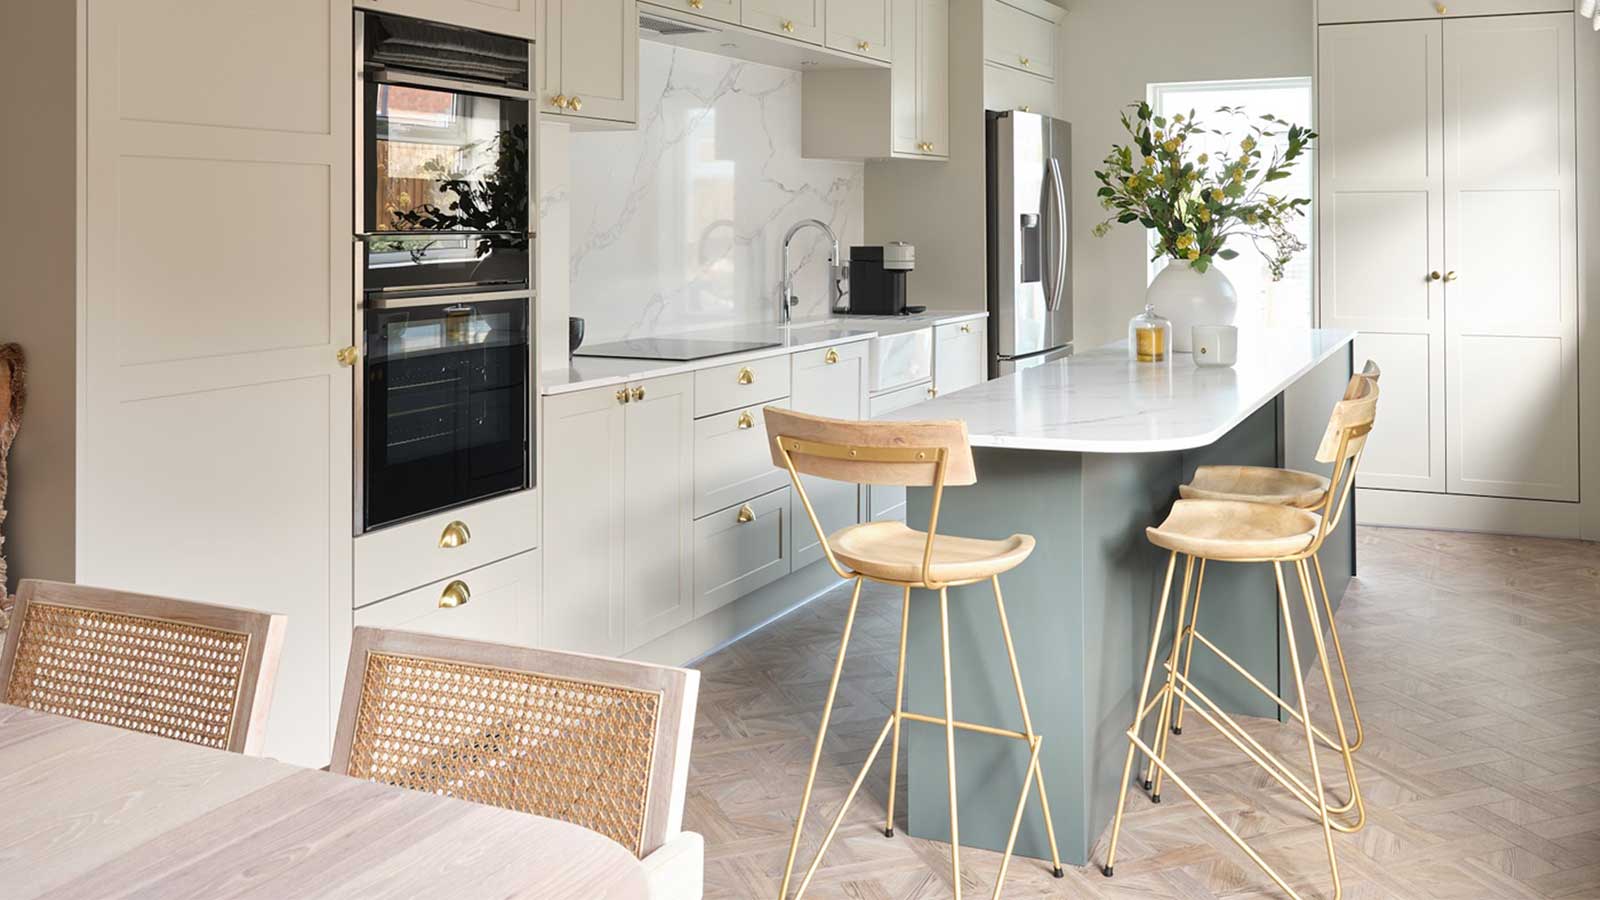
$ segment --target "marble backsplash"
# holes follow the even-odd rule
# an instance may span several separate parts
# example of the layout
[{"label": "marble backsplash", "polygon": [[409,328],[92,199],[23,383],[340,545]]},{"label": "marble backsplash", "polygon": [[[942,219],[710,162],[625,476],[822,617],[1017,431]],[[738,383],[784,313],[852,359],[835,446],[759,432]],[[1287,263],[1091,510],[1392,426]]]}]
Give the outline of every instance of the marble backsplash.
[{"label": "marble backsplash", "polygon": [[[802,218],[821,218],[838,234],[842,254],[862,239],[864,168],[862,164],[801,158],[801,75],[797,72],[644,41],[640,51],[640,121],[637,131],[573,133],[570,138],[570,180],[558,202],[570,216],[570,312],[587,320],[587,343],[714,326],[776,321],[782,234]],[[825,315],[827,304],[824,264],[829,248],[819,229],[802,232],[795,240],[797,318]]]}]

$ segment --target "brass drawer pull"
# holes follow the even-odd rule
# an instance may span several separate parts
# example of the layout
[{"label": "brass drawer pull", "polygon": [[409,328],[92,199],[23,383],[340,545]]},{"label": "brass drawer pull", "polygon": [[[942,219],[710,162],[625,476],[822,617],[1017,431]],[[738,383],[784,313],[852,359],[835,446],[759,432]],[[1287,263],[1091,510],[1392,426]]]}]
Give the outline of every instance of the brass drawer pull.
[{"label": "brass drawer pull", "polygon": [[834,365],[840,360],[836,350],[830,348],[825,354],[824,359],[825,364]]},{"label": "brass drawer pull", "polygon": [[793,33],[795,30],[794,22],[789,20],[784,20],[781,24],[782,29],[787,33]]},{"label": "brass drawer pull", "polygon": [[689,0],[689,6],[694,9],[698,10],[704,8],[704,0]]},{"label": "brass drawer pull", "polygon": [[736,516],[736,522],[739,524],[747,524],[755,520],[755,515],[751,506],[745,504],[740,507]]},{"label": "brass drawer pull", "polygon": [[1030,59],[1025,56],[1020,57],[1020,62],[1021,66],[1025,67],[1029,67],[1031,63]]},{"label": "brass drawer pull", "polygon": [[754,421],[753,417],[749,411],[745,411],[740,414],[737,420],[737,428],[741,430],[748,430],[754,428]]},{"label": "brass drawer pull", "polygon": [[449,523],[444,529],[438,541],[438,547],[445,549],[451,549],[460,547],[469,543],[471,536],[470,530],[464,522],[457,520]]},{"label": "brass drawer pull", "polygon": [[858,43],[858,50],[863,51],[868,51],[870,48],[870,44],[867,40],[863,40]]},{"label": "brass drawer pull", "polygon": [[470,589],[464,581],[456,580],[449,583],[444,589],[438,602],[438,607],[442,609],[453,609],[467,604],[471,597]]},{"label": "brass drawer pull", "polygon": [[577,96],[573,96],[568,100],[567,107],[570,110],[576,112],[581,110],[582,106],[582,100]]},{"label": "brass drawer pull", "polygon": [[1434,281],[1440,281],[1443,277],[1439,271],[1435,270],[1430,272],[1428,276],[1429,280]]},{"label": "brass drawer pull", "polygon": [[644,387],[640,386],[635,386],[631,392],[631,399],[635,401],[644,401],[646,394]]},{"label": "brass drawer pull", "polygon": [[937,390],[930,386],[927,390],[927,396],[929,399],[933,399],[937,397]]},{"label": "brass drawer pull", "polygon": [[359,353],[356,347],[352,346],[348,346],[337,351],[336,358],[339,364],[343,367],[353,367],[359,358]]},{"label": "brass drawer pull", "polygon": [[1443,281],[1447,283],[1451,283],[1457,280],[1457,273],[1454,271],[1447,271],[1444,276]]},{"label": "brass drawer pull", "polygon": [[960,327],[960,331],[963,333],[969,334],[973,332],[970,324],[962,324]]},{"label": "brass drawer pull", "polygon": [[569,99],[562,94],[557,94],[552,97],[550,102],[553,107],[560,109],[566,108]]},{"label": "brass drawer pull", "polygon": [[624,386],[616,392],[616,400],[621,404],[627,404],[629,401],[629,393],[628,388]]},{"label": "brass drawer pull", "polygon": [[739,370],[736,381],[740,385],[750,385],[754,383],[755,379],[755,374],[749,367],[743,367]]}]

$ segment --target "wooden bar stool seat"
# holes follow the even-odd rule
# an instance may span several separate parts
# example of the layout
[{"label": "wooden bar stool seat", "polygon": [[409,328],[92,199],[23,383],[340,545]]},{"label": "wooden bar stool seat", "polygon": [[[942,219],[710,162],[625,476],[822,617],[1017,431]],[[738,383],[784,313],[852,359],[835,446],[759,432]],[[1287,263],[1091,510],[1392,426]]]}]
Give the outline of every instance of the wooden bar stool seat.
[{"label": "wooden bar stool seat", "polygon": [[1317,507],[1325,501],[1330,484],[1327,478],[1313,473],[1268,467],[1212,465],[1198,467],[1190,483],[1179,486],[1180,496],[1187,500],[1209,500],[1265,503],[1308,509]]},{"label": "wooden bar stool seat", "polygon": [[[913,529],[898,521],[882,521],[850,526],[833,533],[828,540],[836,558],[849,568],[866,577],[893,582],[918,582],[922,579],[926,552],[929,542],[927,532]],[[1029,535],[1014,535],[1002,540],[978,539],[935,534],[927,574],[935,582],[953,585],[968,584],[1005,573],[1023,562],[1034,550],[1035,540]]]},{"label": "wooden bar stool seat", "polygon": [[1157,547],[1196,557],[1217,560],[1238,561],[1291,556],[1307,548],[1317,536],[1320,518],[1316,513],[1294,507],[1221,500],[1177,500],[1162,525],[1147,528],[1147,537]]}]

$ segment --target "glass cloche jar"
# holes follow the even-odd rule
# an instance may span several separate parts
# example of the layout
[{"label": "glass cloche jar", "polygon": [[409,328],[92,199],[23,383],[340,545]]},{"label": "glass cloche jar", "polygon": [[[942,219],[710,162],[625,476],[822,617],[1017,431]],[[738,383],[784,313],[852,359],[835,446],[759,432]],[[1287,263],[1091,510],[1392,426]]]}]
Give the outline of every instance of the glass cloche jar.
[{"label": "glass cloche jar", "polygon": [[1147,303],[1141,313],[1130,320],[1128,332],[1128,342],[1130,358],[1138,362],[1156,363],[1169,361],[1172,347],[1172,326],[1170,321],[1156,313],[1153,304]]}]

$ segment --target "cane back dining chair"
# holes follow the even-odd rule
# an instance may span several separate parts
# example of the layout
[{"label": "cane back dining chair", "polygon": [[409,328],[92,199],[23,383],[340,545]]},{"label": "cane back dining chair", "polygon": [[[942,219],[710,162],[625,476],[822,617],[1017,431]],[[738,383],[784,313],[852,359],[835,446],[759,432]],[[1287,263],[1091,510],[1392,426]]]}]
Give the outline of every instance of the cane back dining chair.
[{"label": "cane back dining chair", "polygon": [[57,582],[23,580],[0,657],[0,702],[228,751],[260,753],[286,621],[282,615]]},{"label": "cane back dining chair", "polygon": [[[945,732],[953,892],[958,900],[962,893],[954,734],[957,728],[1026,742],[1031,753],[992,895],[1000,896],[1027,799],[1036,784],[1052,853],[1053,875],[1064,877],[1039,758],[1043,737],[1033,730],[998,578],[1024,561],[1034,549],[1034,538],[1021,534],[995,541],[937,534],[940,503],[945,487],[974,484],[976,473],[964,421],[872,422],[827,419],[767,406],[764,411],[774,465],[787,470],[833,571],[854,584],[780,889],[780,900],[786,899],[863,583],[868,580],[902,589],[901,631],[895,705],[824,837],[794,896],[803,897],[842,821],[885,741],[890,739],[890,781],[883,834],[892,838],[899,744],[902,724],[908,721],[941,726]],[[953,714],[947,589],[981,582],[991,584],[1020,710],[1022,731],[958,721]],[[931,487],[932,506],[926,531],[917,531],[898,521],[869,522],[826,533],[806,492],[802,475],[850,483]],[[943,675],[944,717],[933,717],[904,709],[907,628],[912,588],[938,591]]]},{"label": "cane back dining chair", "polygon": [[644,861],[652,897],[699,898],[703,876],[703,843],[699,835],[681,830],[699,675],[697,671],[610,658],[359,626],[354,631],[330,772],[567,821],[611,837]]},{"label": "cane back dining chair", "polygon": [[[1354,833],[1364,826],[1366,815],[1349,740],[1338,705],[1307,560],[1312,559],[1345,513],[1366,440],[1373,427],[1379,393],[1377,379],[1359,374],[1351,378],[1343,398],[1336,403],[1317,453],[1317,460],[1334,466],[1324,500],[1315,511],[1288,505],[1223,500],[1178,499],[1161,525],[1146,529],[1148,540],[1170,553],[1132,726],[1126,732],[1129,742],[1103,874],[1112,877],[1134,756],[1142,753],[1152,767],[1145,780],[1154,802],[1159,802],[1163,777],[1168,777],[1237,846],[1292,898],[1303,897],[1165,761],[1174,702],[1187,705],[1313,814],[1322,829],[1335,900],[1343,896],[1333,836],[1335,832]],[[1279,615],[1298,700],[1292,705],[1265,685],[1191,624],[1185,629],[1187,597],[1197,560],[1272,564],[1276,581]],[[1311,775],[1310,784],[1255,738],[1182,672],[1178,654],[1185,639],[1192,637],[1302,726]],[[1293,564],[1333,713],[1335,735],[1312,723],[1298,643],[1282,569],[1284,563]],[[1162,685],[1152,697],[1150,690],[1169,604],[1178,557],[1185,557],[1184,579]],[[1330,805],[1317,755],[1318,743],[1341,755],[1350,798],[1341,806]],[[1148,744],[1141,735],[1145,719],[1159,705],[1154,736]],[[1354,822],[1335,817],[1353,811]]]}]

